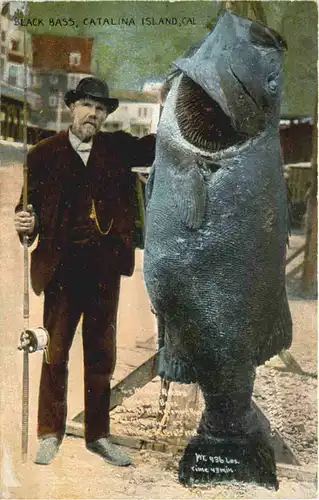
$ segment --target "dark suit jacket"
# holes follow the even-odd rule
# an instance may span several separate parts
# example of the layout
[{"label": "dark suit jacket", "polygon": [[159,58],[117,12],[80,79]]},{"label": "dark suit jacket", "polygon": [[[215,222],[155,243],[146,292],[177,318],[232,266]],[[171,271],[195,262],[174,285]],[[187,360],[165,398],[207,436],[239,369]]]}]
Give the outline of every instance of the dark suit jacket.
[{"label": "dark suit jacket", "polygon": [[[84,168],[82,161],[69,142],[67,132],[63,131],[54,136],[40,142],[28,153],[28,203],[32,204],[37,218],[37,226],[34,234],[30,241],[30,245],[39,233],[38,243],[31,256],[31,279],[34,292],[38,295],[46,288],[67,248],[68,238],[68,224],[70,209],[72,202],[72,189],[78,168]],[[135,183],[135,175],[130,172],[130,167],[149,165],[153,162],[155,147],[155,135],[150,135],[140,139],[123,132],[105,133],[100,132],[94,137],[93,144],[87,167],[92,170],[92,193],[100,226],[103,230],[107,228],[113,218],[112,228],[107,238],[116,249],[116,264],[121,274],[130,276],[134,269],[134,250],[132,244],[133,214],[132,201]],[[22,209],[22,195],[15,211]]]}]

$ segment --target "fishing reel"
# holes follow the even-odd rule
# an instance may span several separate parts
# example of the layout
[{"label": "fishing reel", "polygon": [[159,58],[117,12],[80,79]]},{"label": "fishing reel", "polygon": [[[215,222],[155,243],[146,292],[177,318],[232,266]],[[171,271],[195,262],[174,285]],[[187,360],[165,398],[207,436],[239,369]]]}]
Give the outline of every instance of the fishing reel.
[{"label": "fishing reel", "polygon": [[39,327],[34,329],[27,329],[23,331],[20,337],[20,344],[18,347],[19,350],[26,350],[31,353],[38,351],[44,350],[47,356],[47,349],[49,345],[49,335],[47,330],[43,327]]}]

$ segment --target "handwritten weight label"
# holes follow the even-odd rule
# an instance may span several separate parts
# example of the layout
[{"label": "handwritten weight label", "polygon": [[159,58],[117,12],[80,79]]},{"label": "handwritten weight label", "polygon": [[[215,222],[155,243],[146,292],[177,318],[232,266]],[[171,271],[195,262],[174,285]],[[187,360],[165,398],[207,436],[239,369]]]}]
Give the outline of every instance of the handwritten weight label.
[{"label": "handwritten weight label", "polygon": [[233,467],[240,464],[240,461],[235,458],[229,457],[216,456],[212,456],[208,455],[195,453],[195,465],[191,466],[191,470],[194,472],[209,473],[225,474],[234,473],[234,469]]}]

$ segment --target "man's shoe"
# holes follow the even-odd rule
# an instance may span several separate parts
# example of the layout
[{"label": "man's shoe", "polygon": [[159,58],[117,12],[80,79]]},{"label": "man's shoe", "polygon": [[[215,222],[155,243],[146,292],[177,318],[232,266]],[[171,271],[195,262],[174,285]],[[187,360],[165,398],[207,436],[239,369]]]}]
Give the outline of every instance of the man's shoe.
[{"label": "man's shoe", "polygon": [[85,443],[88,450],[99,455],[107,462],[114,465],[121,466],[127,466],[132,464],[131,458],[123,451],[118,447],[111,442],[109,438],[101,438],[92,442]]},{"label": "man's shoe", "polygon": [[38,449],[34,463],[42,465],[46,465],[50,464],[53,459],[56,455],[59,449],[60,444],[60,440],[56,437],[48,437],[40,439]]}]

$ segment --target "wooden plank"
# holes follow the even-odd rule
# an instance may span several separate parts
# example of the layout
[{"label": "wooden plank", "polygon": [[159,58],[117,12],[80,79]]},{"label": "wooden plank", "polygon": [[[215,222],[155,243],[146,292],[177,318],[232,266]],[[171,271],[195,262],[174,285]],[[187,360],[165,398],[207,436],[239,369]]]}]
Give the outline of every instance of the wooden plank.
[{"label": "wooden plank", "polygon": [[275,428],[271,433],[271,426],[269,421],[267,417],[263,411],[253,397],[252,402],[252,406],[255,410],[258,416],[260,422],[270,435],[270,441],[273,447],[275,452],[276,462],[281,462],[296,465],[300,465],[300,462],[298,458],[294,453],[290,447],[285,441],[279,431]]},{"label": "wooden plank", "polygon": [[289,465],[282,463],[277,463],[276,468],[277,466],[277,472],[279,476],[284,477],[298,481],[315,482],[317,485],[317,476],[318,470],[316,465],[305,466],[301,466]]},{"label": "wooden plank", "polygon": [[[115,444],[137,450],[145,449],[167,453],[177,454],[183,452],[188,440],[181,440],[181,438],[170,438],[170,442],[160,439],[152,440],[144,437],[118,436],[120,435],[111,434],[110,438]],[[279,476],[300,481],[317,481],[317,468],[315,465],[303,466],[293,464],[289,464],[278,461],[277,456],[276,457],[276,462],[277,472]],[[84,437],[84,432],[83,427],[80,423],[70,422],[67,426],[66,432],[68,434],[80,437]]]},{"label": "wooden plank", "polygon": [[132,394],[136,388],[140,388],[144,386],[154,378],[156,377],[156,365],[158,357],[158,353],[154,353],[152,356],[141,365],[134,370],[126,377],[112,388],[111,395],[110,409],[112,410],[114,408],[118,405],[120,405],[126,396],[126,393],[132,391]]},{"label": "wooden plank", "polygon": [[306,248],[306,244],[304,244],[300,247],[287,258],[286,262],[286,266],[291,262],[304,251],[305,251]]},{"label": "wooden plank", "polygon": [[317,90],[314,118],[312,154],[311,177],[311,186],[308,195],[307,205],[306,244],[303,273],[301,281],[303,292],[313,292],[316,287],[317,281],[317,275],[318,271],[317,266],[318,238],[318,205],[317,201],[318,191],[318,113],[318,92]]},{"label": "wooden plank", "polygon": [[303,262],[301,262],[294,268],[286,274],[286,278],[289,279],[290,279],[298,273],[303,267]]},{"label": "wooden plank", "polygon": [[[154,378],[156,377],[156,366],[158,354],[155,353],[141,365],[137,367],[111,389],[110,410],[114,409],[116,406],[120,405],[127,396],[127,393],[132,392],[133,395],[135,389],[143,387]],[[77,422],[84,422],[84,411],[82,411],[73,418],[72,421]]]},{"label": "wooden plank", "polygon": [[136,341],[136,347],[139,348],[148,350],[152,350],[152,351],[156,350],[156,340],[155,335],[153,335],[150,337],[145,341]]},{"label": "wooden plank", "polygon": [[[270,436],[270,440],[275,452],[276,461],[296,465],[301,465],[297,457],[283,438],[280,433],[275,429],[272,433],[269,420],[263,411],[253,398],[252,402],[252,406],[257,413],[259,421],[263,427]],[[168,442],[160,437],[160,435],[155,435],[154,440],[143,437],[143,438],[127,436],[121,436],[119,441],[119,436],[116,437],[118,444],[140,449],[141,447],[145,447],[163,451],[170,446],[178,446],[178,449],[182,449],[187,445],[188,437],[176,438],[170,437]],[[84,412],[79,413],[72,421],[68,421],[67,426],[66,433],[82,437],[84,436],[84,428],[83,424]],[[154,356],[145,363],[146,367],[144,374],[148,374],[152,363],[155,363],[156,357]],[[126,397],[119,392],[119,398],[121,401]],[[180,444],[175,443],[177,438]],[[133,377],[132,381],[136,384]],[[123,381],[117,385],[123,384]],[[113,403],[116,399],[116,395],[113,401]],[[139,368],[134,371],[137,372]]]},{"label": "wooden plank", "polygon": [[[130,392],[133,394],[134,390],[144,386],[152,380],[156,375],[156,365],[158,357],[158,353],[155,353],[141,365],[131,372],[123,379],[112,388],[111,393],[110,410],[114,409],[116,406],[120,405]],[[296,465],[300,465],[299,460],[285,441],[279,432],[276,430],[271,433],[271,428],[269,420],[254,398],[252,400],[252,406],[255,410],[261,424],[270,435],[271,443],[274,448],[277,461]],[[67,427],[72,435],[72,423],[80,423],[83,427],[84,417],[84,410],[74,417]],[[76,426],[77,433],[80,428]]]},{"label": "wooden plank", "polygon": [[141,167],[135,166],[137,167],[132,167],[131,170],[133,172],[143,174],[149,174],[151,171],[151,167]]},{"label": "wooden plank", "polygon": [[[135,449],[142,449],[144,446],[144,440],[140,438],[136,437],[126,436],[122,436],[111,434],[110,437],[113,443]],[[67,421],[66,430],[66,434],[71,435],[82,438],[84,438],[84,427],[82,423],[73,421]]]},{"label": "wooden plank", "polygon": [[[111,434],[111,440],[115,444],[137,450],[146,449],[168,453],[181,453],[184,449],[186,445],[186,440],[178,443],[171,438],[171,442],[158,439],[153,441],[149,439],[129,436],[122,436]],[[303,466],[293,464],[289,464],[278,461],[276,456],[276,462],[277,472],[279,476],[300,481],[317,481],[317,468],[315,465]],[[66,433],[72,435],[79,437],[84,437],[84,430],[82,424],[74,422],[70,422],[67,426]]]},{"label": "wooden plank", "polygon": [[289,350],[281,350],[278,355],[288,369],[293,373],[303,374],[303,370],[301,367],[292,355]]}]

